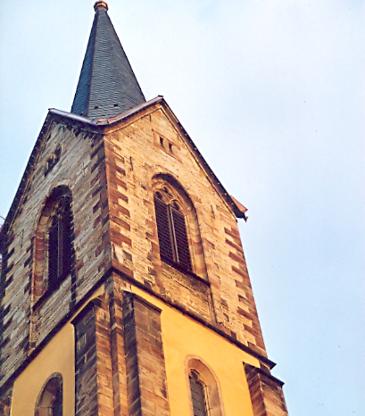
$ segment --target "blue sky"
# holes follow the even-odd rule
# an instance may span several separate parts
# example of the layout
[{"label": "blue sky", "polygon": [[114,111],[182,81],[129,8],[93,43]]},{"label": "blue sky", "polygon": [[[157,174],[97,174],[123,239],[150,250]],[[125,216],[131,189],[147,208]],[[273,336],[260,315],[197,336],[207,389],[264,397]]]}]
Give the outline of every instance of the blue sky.
[{"label": "blue sky", "polygon": [[[249,208],[249,222],[241,225],[242,237],[269,356],[279,364],[273,373],[286,382],[285,391],[290,414],[298,416],[343,416],[364,414],[365,329],[365,76],[365,2],[361,0],[212,0],[138,1],[132,2],[109,0],[110,14],[147,98],[163,94],[225,187]],[[0,153],[0,216],[7,213],[29,156],[49,107],[70,110],[93,17],[93,1],[81,0],[75,2],[14,0],[2,3],[0,14],[0,120],[1,130]]]}]

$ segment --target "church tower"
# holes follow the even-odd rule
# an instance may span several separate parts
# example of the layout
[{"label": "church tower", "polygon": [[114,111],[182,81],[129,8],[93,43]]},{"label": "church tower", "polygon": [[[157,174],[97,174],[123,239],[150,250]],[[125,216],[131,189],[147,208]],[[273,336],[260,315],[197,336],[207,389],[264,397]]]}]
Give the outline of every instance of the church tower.
[{"label": "church tower", "polygon": [[147,102],[109,17],[107,3],[99,0],[95,5],[95,16],[71,112],[49,110],[1,232],[2,265],[0,291],[0,415],[10,416],[287,416],[281,381],[271,374],[274,363],[267,357],[236,220],[246,218],[246,209],[225,190],[162,95]]}]

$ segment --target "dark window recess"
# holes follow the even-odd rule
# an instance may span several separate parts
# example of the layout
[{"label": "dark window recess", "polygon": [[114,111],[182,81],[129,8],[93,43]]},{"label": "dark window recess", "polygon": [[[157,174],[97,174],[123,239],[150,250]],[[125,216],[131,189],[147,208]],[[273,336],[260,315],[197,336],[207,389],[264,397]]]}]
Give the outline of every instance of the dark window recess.
[{"label": "dark window recess", "polygon": [[155,207],[159,241],[161,258],[165,261],[175,263],[182,267],[185,270],[191,272],[192,270],[191,258],[189,248],[188,240],[185,217],[179,210],[178,206],[175,203],[170,205],[166,204],[160,199],[158,194],[155,195]]},{"label": "dark window recess", "polygon": [[192,372],[189,377],[190,386],[191,394],[193,409],[193,416],[208,416],[208,411],[206,398],[205,387],[202,381],[200,381],[198,375],[194,372]]},{"label": "dark window recess", "polygon": [[160,252],[162,259],[170,261],[174,261],[173,240],[170,221],[169,208],[165,203],[156,197],[155,198],[155,205],[158,234],[160,248]]},{"label": "dark window recess", "polygon": [[62,416],[63,412],[62,405],[62,392],[59,390],[58,390],[55,395],[54,400],[50,407],[47,408],[49,413],[46,415],[57,416]]},{"label": "dark window recess", "polygon": [[37,405],[35,411],[35,416],[63,416],[63,403],[62,384],[62,380],[58,377],[53,377],[47,384],[40,397],[39,403]]},{"label": "dark window recess", "polygon": [[70,273],[72,252],[71,247],[72,243],[71,238],[71,223],[72,219],[70,205],[70,199],[63,197],[60,201],[57,211],[52,218],[48,236],[48,266],[49,284],[51,287],[56,285],[65,277]]}]

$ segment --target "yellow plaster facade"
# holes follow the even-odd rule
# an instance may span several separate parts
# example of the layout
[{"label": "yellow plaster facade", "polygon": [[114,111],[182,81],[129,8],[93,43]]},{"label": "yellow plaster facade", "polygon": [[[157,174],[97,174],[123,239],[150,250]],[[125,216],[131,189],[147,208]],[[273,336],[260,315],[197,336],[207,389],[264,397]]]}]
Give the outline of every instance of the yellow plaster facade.
[{"label": "yellow plaster facade", "polygon": [[42,391],[44,386],[52,374],[58,373],[62,375],[63,381],[63,407],[65,416],[74,415],[74,399],[75,384],[74,361],[74,332],[72,324],[68,322],[51,340],[35,359],[31,362],[15,381],[13,389],[13,394],[11,410],[11,416],[34,416],[37,400]]},{"label": "yellow plaster facade", "polygon": [[[63,384],[63,407],[65,416],[74,416],[75,400],[75,341],[74,328],[71,322],[73,317],[62,327],[37,356],[23,371],[16,379],[14,383],[13,390],[11,410],[11,416],[34,416],[35,408],[39,397],[45,385],[51,376],[57,373],[62,376]],[[92,296],[90,300],[102,294],[104,290],[98,289]],[[81,311],[81,307],[75,315]]]},{"label": "yellow plaster facade", "polygon": [[[259,365],[258,360],[240,349],[215,332],[185,315],[137,287],[129,286],[127,290],[143,298],[148,302],[161,309],[161,319],[162,335],[167,377],[168,394],[170,405],[171,416],[187,416],[192,415],[192,411],[188,381],[187,360],[192,357],[201,360],[211,371],[215,376],[219,387],[223,410],[225,416],[253,416],[251,400],[243,366],[244,362],[255,366]],[[45,384],[51,375],[59,372],[63,378],[63,400],[64,416],[73,416],[75,405],[75,385],[74,356],[75,342],[74,329],[70,319],[50,341],[41,352],[25,369],[14,382],[11,416],[34,416],[35,407],[39,396]],[[90,299],[90,300],[104,293],[100,288]]]},{"label": "yellow plaster facade", "polygon": [[244,362],[255,366],[259,365],[258,360],[241,350],[218,334],[208,328],[152,297],[144,295],[141,290],[135,289],[135,293],[161,309],[161,324],[167,376],[168,394],[170,402],[171,416],[185,416],[192,415],[192,410],[189,391],[187,362],[190,357],[198,358],[208,367],[215,376],[219,386],[224,416],[237,416],[242,415],[253,416],[250,396],[243,365]]}]

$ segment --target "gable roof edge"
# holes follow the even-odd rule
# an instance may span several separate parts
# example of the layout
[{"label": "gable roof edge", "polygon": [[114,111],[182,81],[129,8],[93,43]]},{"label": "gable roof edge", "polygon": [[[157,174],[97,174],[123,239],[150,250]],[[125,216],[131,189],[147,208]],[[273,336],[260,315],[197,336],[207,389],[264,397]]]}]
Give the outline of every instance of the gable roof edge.
[{"label": "gable roof edge", "polygon": [[59,121],[79,128],[95,134],[103,134],[105,127],[111,127],[133,116],[147,108],[159,103],[165,107],[193,150],[197,158],[212,179],[214,184],[237,218],[242,218],[247,222],[247,208],[229,194],[223,185],[208,164],[175,114],[162,95],[160,95],[131,109],[110,118],[101,118],[93,121],[88,118],[64,111],[50,108],[37,139],[30,156],[21,180],[10,208],[0,231],[0,248],[1,242],[5,237],[10,225],[14,218],[26,183],[30,175],[32,166],[37,156],[42,139],[47,132],[52,123]]},{"label": "gable roof edge", "polygon": [[229,194],[223,185],[210,167],[183,126],[165,99],[162,95],[158,95],[158,96],[146,102],[118,115],[113,117],[95,120],[97,125],[102,125],[111,127],[123,121],[126,121],[129,117],[133,116],[147,108],[159,103],[167,110],[185,138],[186,138],[197,158],[213,181],[217,189],[234,213],[237,218],[243,218],[246,222],[248,218],[246,214],[247,208],[235,198]]},{"label": "gable roof edge", "polygon": [[199,161],[212,179],[219,192],[230,207],[237,218],[243,218],[246,222],[248,217],[246,216],[247,208],[242,205],[239,201],[229,194],[214,172],[210,167],[201,153],[183,126],[180,122],[175,114],[171,108],[162,96],[161,102],[166,108],[172,116],[176,124],[183,134],[192,148]]},{"label": "gable roof edge", "polygon": [[[11,205],[0,230],[0,252],[2,251],[2,247],[11,224],[16,216],[16,213],[28,180],[32,172],[32,169],[36,160],[37,159],[43,138],[47,135],[53,123],[62,122],[76,127],[79,126],[81,130],[85,130],[93,134],[100,133],[100,127],[88,119],[75,115],[71,115],[72,117],[64,116],[71,113],[65,113],[59,110],[49,109],[47,115],[39,133],[28,160],[24,171]],[[87,129],[83,128],[86,124]]]}]

